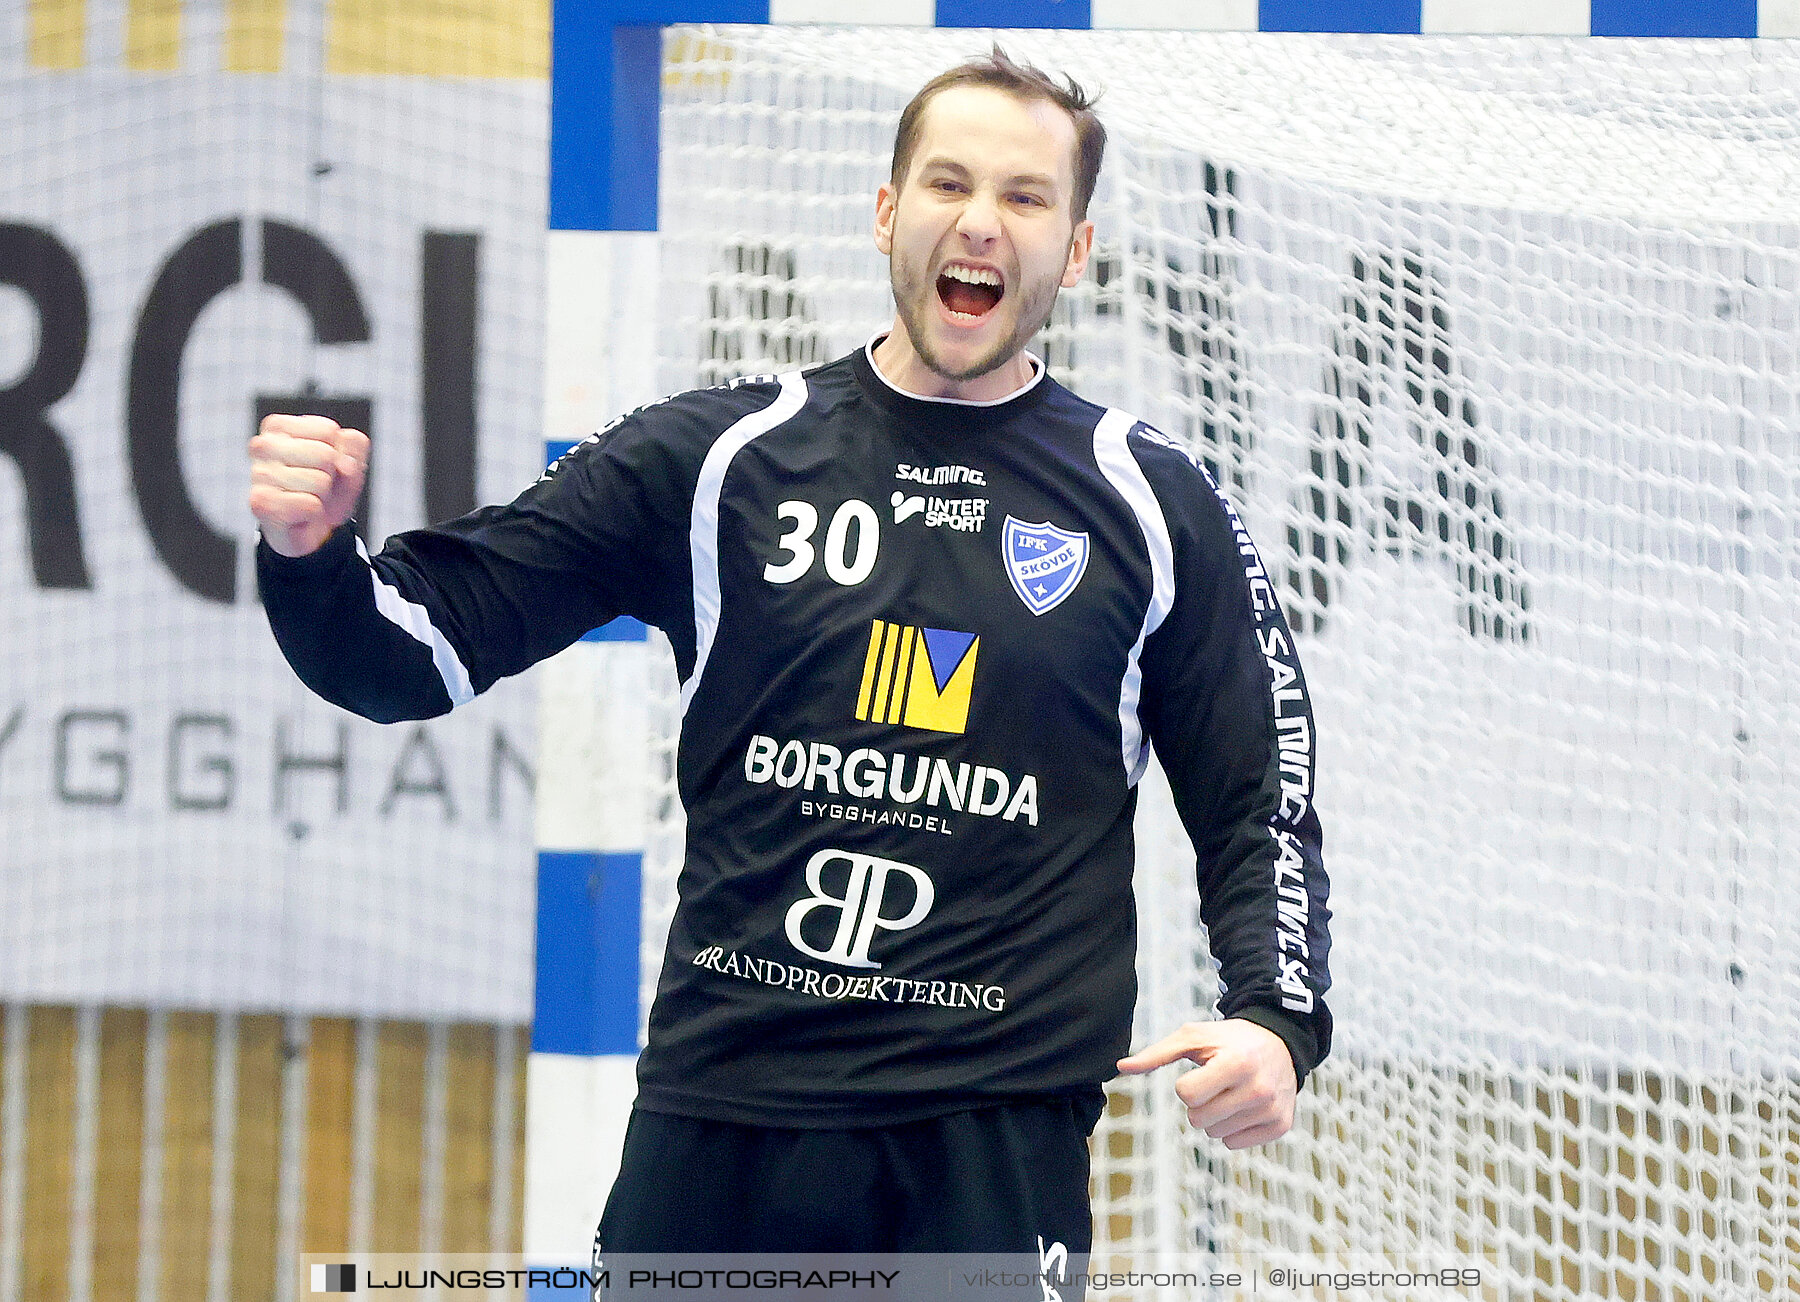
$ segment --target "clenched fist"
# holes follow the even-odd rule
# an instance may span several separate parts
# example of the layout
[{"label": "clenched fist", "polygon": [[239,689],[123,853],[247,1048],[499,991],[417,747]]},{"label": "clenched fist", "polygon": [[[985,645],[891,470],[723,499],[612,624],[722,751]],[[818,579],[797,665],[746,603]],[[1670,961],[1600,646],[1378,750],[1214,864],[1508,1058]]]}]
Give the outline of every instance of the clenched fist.
[{"label": "clenched fist", "polygon": [[251,484],[249,504],[271,549],[287,557],[305,556],[321,546],[332,531],[350,519],[366,478],[370,441],[364,432],[343,428],[322,415],[269,415],[262,420],[258,433],[250,440]]}]

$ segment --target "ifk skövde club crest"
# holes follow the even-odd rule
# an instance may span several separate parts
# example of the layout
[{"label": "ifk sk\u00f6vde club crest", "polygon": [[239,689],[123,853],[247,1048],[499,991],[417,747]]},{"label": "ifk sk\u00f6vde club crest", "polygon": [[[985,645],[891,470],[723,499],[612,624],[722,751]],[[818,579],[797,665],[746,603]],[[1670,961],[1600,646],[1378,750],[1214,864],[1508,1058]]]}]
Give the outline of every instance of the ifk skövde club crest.
[{"label": "ifk sk\u00f6vde club crest", "polygon": [[1002,550],[1009,578],[1017,594],[1032,613],[1041,616],[1059,604],[1075,590],[1086,568],[1090,547],[1087,533],[1063,530],[1046,522],[1029,524],[1007,515],[1002,532]]}]

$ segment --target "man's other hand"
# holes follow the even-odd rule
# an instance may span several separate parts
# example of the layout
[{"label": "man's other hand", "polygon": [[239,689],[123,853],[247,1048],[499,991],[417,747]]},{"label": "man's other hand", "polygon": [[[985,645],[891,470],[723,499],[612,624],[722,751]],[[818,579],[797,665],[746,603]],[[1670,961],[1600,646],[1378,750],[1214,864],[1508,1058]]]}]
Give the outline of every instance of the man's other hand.
[{"label": "man's other hand", "polygon": [[1248,1020],[1234,1019],[1186,1024],[1170,1036],[1117,1062],[1121,1074],[1143,1074],[1183,1058],[1200,1065],[1177,1079],[1174,1090],[1187,1107],[1190,1123],[1234,1150],[1267,1143],[1282,1136],[1291,1128],[1295,1112],[1296,1080],[1292,1059],[1284,1041],[1273,1032]]},{"label": "man's other hand", "polygon": [[271,414],[262,420],[258,434],[250,439],[251,477],[249,504],[270,547],[284,556],[297,557],[311,553],[351,516],[366,478],[370,441],[365,433],[343,427],[323,416]]}]

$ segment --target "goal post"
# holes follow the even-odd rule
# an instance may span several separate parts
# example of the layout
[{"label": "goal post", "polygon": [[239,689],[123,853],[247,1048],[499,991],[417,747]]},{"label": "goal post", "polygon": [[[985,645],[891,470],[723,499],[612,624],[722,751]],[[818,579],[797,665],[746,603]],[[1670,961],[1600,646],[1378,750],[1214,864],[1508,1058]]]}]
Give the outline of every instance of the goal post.
[{"label": "goal post", "polygon": [[[568,441],[656,394],[822,361],[857,347],[892,315],[885,268],[867,233],[899,109],[923,80],[1000,37],[1011,53],[1098,87],[1110,137],[1090,276],[1064,295],[1036,347],[1071,389],[1145,418],[1207,460],[1258,540],[1300,641],[1318,722],[1319,804],[1333,889],[1335,1052],[1304,1090],[1292,1136],[1237,1154],[1188,1129],[1166,1073],[1116,1082],[1093,1146],[1096,1251],[1142,1260],[1208,1252],[1473,1254],[1494,1271],[1495,1296],[1736,1298],[1800,1290],[1800,911],[1786,882],[1800,769],[1800,207],[1800,47],[1791,43],[1160,32],[885,30],[769,25],[668,27],[659,37],[654,227],[593,242],[552,231],[547,431]],[[543,769],[626,795],[605,830],[582,829],[539,800],[548,849],[641,854],[640,986],[624,996],[640,1022],[661,958],[682,847],[673,785],[674,675],[655,639],[578,646],[554,671],[639,692],[604,739],[578,733],[561,688],[546,688]],[[1211,1014],[1217,988],[1195,899],[1192,851],[1153,773],[1139,818],[1140,997],[1134,1043]],[[604,1103],[591,1082],[532,1093],[527,1252],[566,1244],[578,1217],[532,1238],[572,1139],[557,1110],[576,1095],[601,1130],[630,1106],[627,1043]],[[590,1200],[611,1174],[581,1150]]]}]

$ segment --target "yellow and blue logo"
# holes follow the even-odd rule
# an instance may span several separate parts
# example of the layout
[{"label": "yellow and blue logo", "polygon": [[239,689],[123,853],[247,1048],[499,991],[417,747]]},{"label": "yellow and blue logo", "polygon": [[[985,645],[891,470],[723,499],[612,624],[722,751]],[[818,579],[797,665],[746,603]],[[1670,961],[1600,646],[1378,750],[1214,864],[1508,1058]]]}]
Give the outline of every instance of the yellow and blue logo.
[{"label": "yellow and blue logo", "polygon": [[895,624],[873,619],[857,705],[856,719],[956,734],[965,732],[980,639],[974,633]]}]

